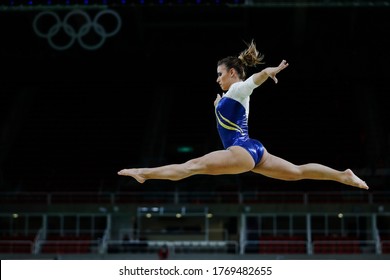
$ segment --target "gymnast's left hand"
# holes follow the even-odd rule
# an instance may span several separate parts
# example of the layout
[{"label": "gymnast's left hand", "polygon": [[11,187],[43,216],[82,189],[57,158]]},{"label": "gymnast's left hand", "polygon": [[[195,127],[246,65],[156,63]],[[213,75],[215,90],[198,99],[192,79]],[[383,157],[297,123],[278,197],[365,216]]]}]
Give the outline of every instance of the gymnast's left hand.
[{"label": "gymnast's left hand", "polygon": [[216,99],[214,101],[214,107],[216,107],[221,98],[221,95],[219,94],[217,94]]},{"label": "gymnast's left hand", "polygon": [[274,80],[275,83],[278,83],[278,79],[276,78],[276,74],[283,70],[284,69],[288,66],[288,62],[287,64],[286,60],[282,60],[282,62],[276,67],[269,67],[265,69],[267,74],[270,78]]}]

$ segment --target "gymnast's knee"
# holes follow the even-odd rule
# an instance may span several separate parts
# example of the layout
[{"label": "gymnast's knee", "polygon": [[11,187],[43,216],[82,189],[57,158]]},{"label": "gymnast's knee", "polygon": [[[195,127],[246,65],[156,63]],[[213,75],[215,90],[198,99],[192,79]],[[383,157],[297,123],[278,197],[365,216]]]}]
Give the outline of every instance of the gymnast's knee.
[{"label": "gymnast's knee", "polygon": [[201,172],[205,169],[205,167],[201,162],[199,159],[191,159],[184,164],[185,168],[189,173],[194,174]]},{"label": "gymnast's knee", "polygon": [[285,175],[285,180],[288,181],[296,181],[304,179],[303,172],[299,166],[295,166],[295,168],[289,172],[288,171]]}]

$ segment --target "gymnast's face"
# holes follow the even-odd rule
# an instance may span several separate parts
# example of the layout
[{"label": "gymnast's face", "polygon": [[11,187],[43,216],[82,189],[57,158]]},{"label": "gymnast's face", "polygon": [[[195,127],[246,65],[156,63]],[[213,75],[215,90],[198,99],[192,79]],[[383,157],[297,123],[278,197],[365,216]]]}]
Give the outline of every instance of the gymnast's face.
[{"label": "gymnast's face", "polygon": [[232,69],[231,68],[229,72],[224,64],[217,66],[217,79],[216,81],[220,86],[223,91],[227,91],[230,87],[233,81],[232,80],[234,70]]}]

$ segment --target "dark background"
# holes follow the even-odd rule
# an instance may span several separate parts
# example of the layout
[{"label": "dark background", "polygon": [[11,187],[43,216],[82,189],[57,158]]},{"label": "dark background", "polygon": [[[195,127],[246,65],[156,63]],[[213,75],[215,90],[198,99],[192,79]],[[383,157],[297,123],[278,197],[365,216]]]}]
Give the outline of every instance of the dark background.
[{"label": "dark background", "polygon": [[[260,140],[270,152],[298,164],[318,162],[340,169],[351,168],[370,184],[372,189],[386,189],[387,176],[373,176],[389,167],[389,86],[390,9],[386,7],[302,7],[236,7],[204,5],[194,6],[137,6],[109,7],[121,14],[122,26],[119,34],[109,38],[100,49],[93,51],[85,50],[76,43],[69,50],[59,51],[51,48],[47,40],[36,36],[31,24],[39,10],[0,10],[1,43],[0,48],[1,73],[0,88],[0,182],[2,190],[39,191],[119,191],[141,189],[132,179],[116,176],[117,171],[127,167],[150,166],[179,162],[222,148],[216,129],[213,107],[214,96],[221,92],[216,82],[216,62],[227,55],[238,55],[252,38],[256,41],[259,51],[265,54],[265,67],[278,65],[283,58],[291,65],[278,76],[279,84],[268,81],[255,91],[252,98],[249,122],[251,136]],[[149,181],[141,187],[170,188],[179,186],[195,189],[231,184],[239,186],[252,186],[259,189],[276,188],[303,189],[319,186],[341,188],[331,182],[282,182],[249,173],[235,176],[197,176],[178,182]],[[176,151],[179,146],[191,146],[194,150],[188,154]],[[58,8],[57,13],[62,17],[70,10]],[[92,16],[99,11],[91,8],[86,11]]]}]

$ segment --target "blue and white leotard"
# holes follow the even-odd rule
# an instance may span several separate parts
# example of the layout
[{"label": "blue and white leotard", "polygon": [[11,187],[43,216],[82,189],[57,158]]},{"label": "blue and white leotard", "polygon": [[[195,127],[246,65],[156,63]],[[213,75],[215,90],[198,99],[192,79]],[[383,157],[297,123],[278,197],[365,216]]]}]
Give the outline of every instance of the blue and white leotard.
[{"label": "blue and white leotard", "polygon": [[247,150],[252,157],[256,166],[260,161],[264,152],[264,148],[261,142],[250,138],[248,132],[248,127],[249,105],[250,96],[255,88],[259,86],[254,83],[252,76],[245,80],[232,84],[228,91],[224,94],[215,108],[215,112],[217,121],[217,128],[225,150],[232,146],[240,146]]}]

